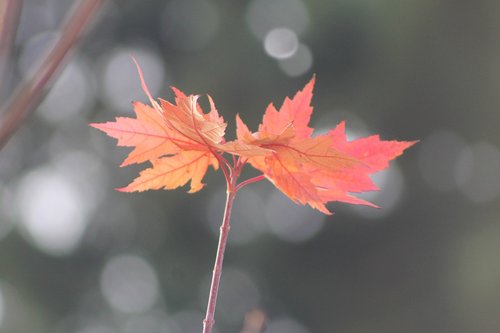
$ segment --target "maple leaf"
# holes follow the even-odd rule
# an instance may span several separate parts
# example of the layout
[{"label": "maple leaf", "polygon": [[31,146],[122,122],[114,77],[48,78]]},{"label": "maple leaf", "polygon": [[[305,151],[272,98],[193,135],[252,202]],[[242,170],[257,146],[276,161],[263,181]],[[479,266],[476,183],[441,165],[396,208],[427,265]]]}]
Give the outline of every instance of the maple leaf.
[{"label": "maple leaf", "polygon": [[185,185],[189,180],[191,187],[189,192],[196,192],[203,187],[202,180],[210,164],[215,170],[220,165],[213,151],[214,147],[223,143],[225,129],[227,125],[219,115],[211,98],[209,97],[211,111],[205,115],[197,102],[199,95],[186,95],[177,88],[172,88],[175,95],[175,104],[160,99],[160,104],[153,99],[145,82],[139,65],[135,62],[137,66],[142,86],[152,105],[150,106],[137,102],[133,103],[136,118],[119,117],[113,122],[90,125],[117,139],[119,146],[135,147],[120,166],[151,161],[152,167],[145,170],[129,185],[118,190],[127,192],[161,188],[172,189]]},{"label": "maple leaf", "polygon": [[158,103],[152,96],[145,82],[142,71],[136,60],[133,59],[137,67],[142,87],[152,105],[148,105],[138,102],[132,102],[136,118],[117,117],[114,122],[96,123],[89,124],[114,138],[118,139],[118,146],[135,147],[120,166],[151,161],[152,167],[142,171],[139,176],[129,185],[118,190],[128,192],[152,189],[173,189],[184,185],[190,181],[190,193],[198,191],[203,187],[202,180],[209,166],[218,169],[219,165],[220,152],[226,152],[247,157],[269,153],[267,149],[236,140],[226,143],[224,139],[225,129],[227,125],[219,114],[211,97],[207,96],[211,111],[204,113],[198,102],[199,95],[187,95],[175,87],[171,87],[175,96],[175,104],[160,98]]},{"label": "maple leaf", "polygon": [[237,117],[237,138],[250,145],[256,145],[271,151],[265,155],[249,157],[247,162],[260,171],[279,189],[295,202],[308,205],[326,214],[331,214],[324,204],[331,201],[340,201],[353,204],[376,205],[356,197],[351,193],[378,190],[369,176],[387,167],[389,161],[400,155],[403,151],[416,142],[383,141],[376,136],[350,141],[345,140],[345,123],[339,124],[335,129],[324,135],[312,136],[313,129],[308,126],[312,112],[311,102],[315,77],[291,99],[287,97],[278,111],[271,103],[267,108],[257,132],[252,133],[239,117]]}]

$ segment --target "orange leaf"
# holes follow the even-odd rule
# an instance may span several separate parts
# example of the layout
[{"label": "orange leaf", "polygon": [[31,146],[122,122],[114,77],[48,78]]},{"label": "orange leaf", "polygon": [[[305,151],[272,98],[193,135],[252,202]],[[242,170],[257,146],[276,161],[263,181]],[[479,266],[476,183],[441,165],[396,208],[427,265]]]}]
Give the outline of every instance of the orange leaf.
[{"label": "orange leaf", "polygon": [[149,189],[172,189],[191,181],[191,193],[199,190],[203,187],[202,180],[210,164],[217,170],[220,154],[226,152],[243,156],[252,156],[268,154],[269,150],[237,140],[226,143],[224,139],[224,133],[227,125],[219,114],[212,99],[208,96],[210,107],[209,113],[204,113],[199,104],[197,95],[186,95],[177,88],[171,87],[175,95],[175,104],[162,99],[158,102],[154,100],[145,82],[142,71],[135,59],[133,59],[137,67],[142,87],[152,105],[148,105],[138,102],[133,103],[136,118],[117,117],[115,121],[90,125],[117,139],[119,146],[135,147],[120,166],[151,161],[153,167],[145,170],[129,185],[119,190],[126,191],[143,191]]},{"label": "orange leaf", "polygon": [[135,60],[143,89],[150,100],[151,106],[137,102],[133,102],[136,118],[119,117],[113,122],[90,125],[103,131],[112,137],[118,139],[118,145],[135,147],[122,164],[124,166],[134,163],[139,163],[151,161],[153,167],[145,170],[129,185],[119,190],[128,192],[162,188],[171,189],[182,186],[191,180],[191,187],[190,192],[196,192],[203,187],[202,181],[209,165],[218,168],[218,162],[214,149],[222,144],[226,123],[218,114],[213,102],[209,96],[211,109],[208,114],[204,114],[197,102],[198,96],[192,95],[187,96],[178,89],[174,88],[176,105],[163,100],[158,103],[153,99],[145,82],[140,67]]},{"label": "orange leaf", "polygon": [[210,152],[196,151],[182,151],[174,156],[161,158],[152,161],[153,167],[144,170],[140,172],[140,176],[135,179],[132,183],[125,187],[117,190],[125,192],[142,191],[151,189],[155,190],[160,189],[174,189],[178,187],[183,186],[190,180],[191,184],[189,193],[193,193],[199,191],[204,185],[202,181],[210,164],[216,169],[218,168],[218,161]]},{"label": "orange leaf", "polygon": [[103,131],[112,137],[118,139],[118,146],[136,147],[121,165],[124,166],[135,163],[141,163],[149,160],[156,159],[162,156],[174,154],[178,152],[183,148],[190,147],[192,150],[197,145],[187,140],[178,133],[165,125],[163,117],[150,106],[137,102],[133,102],[134,108],[137,118],[118,117],[115,122],[109,122],[98,124],[89,124],[92,126]]}]

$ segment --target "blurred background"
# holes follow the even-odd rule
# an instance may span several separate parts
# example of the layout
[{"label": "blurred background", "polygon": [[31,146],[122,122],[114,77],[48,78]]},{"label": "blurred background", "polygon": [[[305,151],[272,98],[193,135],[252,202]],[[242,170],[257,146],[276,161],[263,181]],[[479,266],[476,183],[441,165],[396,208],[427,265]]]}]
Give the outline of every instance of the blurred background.
[{"label": "blurred background", "polygon": [[[262,0],[240,1],[191,0],[149,1],[108,1],[40,106],[0,153],[0,332],[111,333],[192,333],[201,331],[224,202],[225,184],[222,174],[209,171],[203,191],[189,196],[186,189],[129,194],[114,191],[130,182],[145,165],[118,168],[130,149],[115,147],[115,140],[88,126],[88,122],[107,122],[117,116],[133,116],[131,100],[146,101],[130,56],[137,57],[153,95],[171,99],[170,84],[188,93],[210,94],[229,125],[227,138],[233,138],[236,112],[255,130],[269,101],[279,106],[285,96],[291,96],[317,73],[312,124],[320,132],[345,119],[350,139],[379,132],[384,139],[421,140],[387,170],[373,177],[382,190],[365,196],[383,208],[379,209],[331,204],[334,216],[325,216],[307,207],[297,206],[266,182],[250,185],[237,196],[216,314],[216,332],[242,332],[244,318],[257,321],[266,316],[266,333],[500,332],[500,19],[500,2],[451,0]],[[2,79],[2,101],[26,77],[58,36],[58,28],[74,1],[52,0],[24,0],[10,72]]]}]

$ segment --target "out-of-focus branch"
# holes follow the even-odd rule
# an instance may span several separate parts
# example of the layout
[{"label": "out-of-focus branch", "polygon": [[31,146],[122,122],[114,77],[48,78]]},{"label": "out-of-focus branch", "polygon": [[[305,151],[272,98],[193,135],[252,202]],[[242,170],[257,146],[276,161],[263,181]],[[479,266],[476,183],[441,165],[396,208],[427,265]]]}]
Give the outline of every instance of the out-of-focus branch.
[{"label": "out-of-focus branch", "polygon": [[66,20],[60,32],[60,38],[32,77],[17,87],[12,96],[2,109],[0,115],[4,115],[0,125],[0,150],[5,145],[10,138],[17,130],[26,118],[29,113],[38,105],[48,83],[53,79],[56,72],[62,65],[68,53],[76,43],[84,30],[91,21],[95,14],[102,5],[105,0],[81,0],[78,4],[73,7]]},{"label": "out-of-focus branch", "polygon": [[11,49],[17,28],[21,11],[22,4],[22,0],[4,0],[0,2],[0,93],[5,79],[6,68],[11,53]]},{"label": "out-of-focus branch", "polygon": [[245,315],[244,325],[242,331],[239,333],[259,333],[263,332],[264,328],[265,328],[266,316],[264,312],[262,310],[258,309],[254,309],[250,311]]}]

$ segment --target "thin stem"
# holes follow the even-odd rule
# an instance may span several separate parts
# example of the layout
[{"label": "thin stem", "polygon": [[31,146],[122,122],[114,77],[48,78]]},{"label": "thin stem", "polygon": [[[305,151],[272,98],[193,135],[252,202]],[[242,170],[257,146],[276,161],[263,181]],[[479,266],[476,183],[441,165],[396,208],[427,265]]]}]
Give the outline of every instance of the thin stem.
[{"label": "thin stem", "polygon": [[[227,195],[224,215],[221,227],[217,252],[213,272],[207,308],[205,319],[203,321],[203,333],[211,333],[215,322],[214,318],[217,298],[225,250],[230,228],[230,217],[234,199],[238,190],[248,184],[264,179],[264,174],[247,180],[237,185],[237,180],[240,175],[241,170],[243,166],[239,157],[237,160],[233,159],[234,165],[232,168],[226,164],[229,170],[229,176],[224,167],[223,169],[227,182]],[[216,155],[218,159],[222,159],[227,162],[222,156]]]},{"label": "thin stem", "polygon": [[37,104],[40,100],[48,83],[60,67],[69,52],[77,42],[80,36],[102,4],[104,0],[82,0],[74,9],[73,14],[68,16],[65,26],[61,30],[62,34],[55,46],[47,56],[32,78],[17,88],[12,97],[0,114],[6,114],[0,125],[0,150],[20,126],[29,113]]},{"label": "thin stem", "polygon": [[214,152],[212,152],[219,162],[220,166],[222,170],[227,183],[228,184],[232,183],[231,182],[231,168],[229,164],[226,159],[222,156]]},{"label": "thin stem", "polygon": [[236,186],[236,191],[240,190],[243,187],[249,184],[260,181],[264,179],[265,179],[265,175],[260,175],[243,181]]},{"label": "thin stem", "polygon": [[216,258],[213,273],[207,308],[206,316],[203,322],[203,333],[212,333],[212,328],[215,322],[214,319],[217,297],[221,274],[224,255],[230,228],[230,219],[231,211],[236,192],[233,185],[235,181],[232,181],[228,186],[224,217],[220,230],[220,234]]}]

